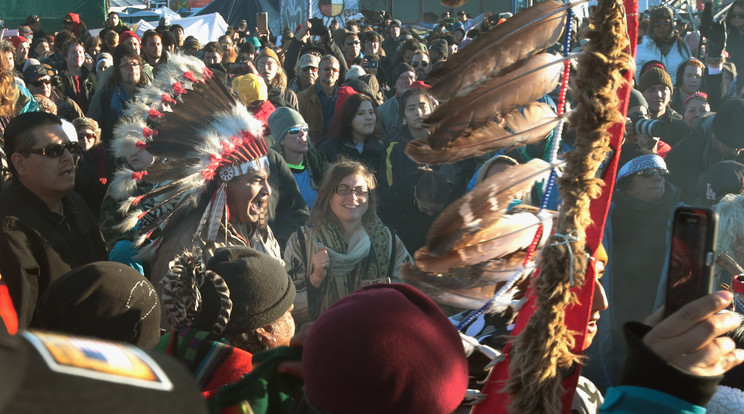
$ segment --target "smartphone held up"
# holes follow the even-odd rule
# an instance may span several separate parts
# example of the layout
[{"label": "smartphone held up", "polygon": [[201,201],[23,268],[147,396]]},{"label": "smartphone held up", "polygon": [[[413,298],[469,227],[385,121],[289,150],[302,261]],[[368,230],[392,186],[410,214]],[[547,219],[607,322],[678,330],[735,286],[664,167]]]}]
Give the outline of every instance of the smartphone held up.
[{"label": "smartphone held up", "polygon": [[672,227],[672,237],[668,253],[665,316],[670,315],[688,303],[713,291],[713,270],[716,246],[718,221],[716,213],[713,209],[682,206],[675,209]]}]

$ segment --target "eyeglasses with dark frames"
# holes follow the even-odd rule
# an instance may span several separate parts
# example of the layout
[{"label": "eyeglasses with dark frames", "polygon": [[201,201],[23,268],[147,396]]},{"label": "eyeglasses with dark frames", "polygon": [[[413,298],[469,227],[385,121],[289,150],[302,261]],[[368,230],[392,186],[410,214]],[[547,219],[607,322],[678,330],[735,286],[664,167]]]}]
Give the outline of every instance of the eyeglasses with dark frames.
[{"label": "eyeglasses with dark frames", "polygon": [[336,194],[343,196],[347,196],[353,193],[358,197],[363,197],[369,195],[369,190],[365,188],[361,187],[350,188],[350,187],[341,185],[335,189]]}]

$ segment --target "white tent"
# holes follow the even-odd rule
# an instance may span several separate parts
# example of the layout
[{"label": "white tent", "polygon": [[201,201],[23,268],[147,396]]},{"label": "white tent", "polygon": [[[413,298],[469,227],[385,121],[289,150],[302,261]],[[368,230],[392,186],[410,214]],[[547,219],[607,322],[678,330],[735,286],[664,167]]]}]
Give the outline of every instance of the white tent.
[{"label": "white tent", "polygon": [[[202,16],[197,16],[179,19],[173,19],[170,24],[179,24],[184,28],[185,36],[194,36],[202,45],[210,41],[215,41],[226,32],[228,25],[219,13],[213,13]],[[141,37],[147,29],[154,29],[158,23],[152,24],[141,19],[137,25],[136,31],[137,35]]]},{"label": "white tent", "polygon": [[127,14],[125,13],[120,13],[120,17],[123,22],[127,24],[132,24],[140,20],[151,21],[158,22],[161,17],[168,17],[172,20],[181,18],[179,14],[172,10],[164,7],[165,8],[153,9],[147,9]]}]

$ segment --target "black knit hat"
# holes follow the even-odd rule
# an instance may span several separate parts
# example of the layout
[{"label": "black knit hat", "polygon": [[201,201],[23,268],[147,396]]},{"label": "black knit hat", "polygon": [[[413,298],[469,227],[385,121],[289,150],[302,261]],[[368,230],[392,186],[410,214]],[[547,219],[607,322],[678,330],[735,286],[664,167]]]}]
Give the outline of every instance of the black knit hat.
[{"label": "black knit hat", "polygon": [[643,73],[639,79],[638,90],[642,92],[651,87],[655,85],[662,84],[668,87],[671,93],[674,89],[670,76],[667,72],[658,67],[651,67]]},{"label": "black knit hat", "polygon": [[404,62],[399,62],[401,63],[396,64],[392,71],[392,76],[390,80],[390,84],[391,88],[395,88],[395,85],[400,75],[405,72],[415,72],[415,70],[408,64]]},{"label": "black knit hat", "polygon": [[429,51],[434,51],[438,53],[442,56],[443,60],[448,58],[448,50],[449,52],[447,40],[441,39],[440,39],[431,44],[430,48],[429,46]]},{"label": "black knit hat", "polygon": [[146,349],[154,347],[160,338],[160,327],[161,309],[156,292],[152,284],[139,273],[130,267],[116,262],[94,262],[74,269],[59,278],[46,289],[41,297],[37,306],[36,317],[41,328],[76,335],[82,335],[130,343]]},{"label": "black knit hat", "polygon": [[[230,291],[230,298],[234,304],[225,332],[231,332],[231,325],[246,330],[251,330],[265,326],[277,320],[288,311],[294,302],[296,291],[293,283],[280,261],[268,255],[247,247],[231,247],[218,249],[215,254],[208,262],[207,269],[215,272],[224,279]],[[195,320],[195,326],[200,327],[204,315],[208,320],[204,330],[210,330],[219,305],[219,301],[216,290],[208,288],[206,283],[202,290],[204,309]]]},{"label": "black knit hat", "polygon": [[648,108],[648,104],[646,100],[640,91],[636,89],[631,89],[630,94],[628,108],[633,108],[638,106],[642,106]]},{"label": "black knit hat", "polygon": [[740,98],[734,98],[723,103],[715,115],[712,125],[712,130],[718,140],[727,145],[734,148],[744,148],[744,130],[740,125],[742,119],[744,119],[744,100]]}]

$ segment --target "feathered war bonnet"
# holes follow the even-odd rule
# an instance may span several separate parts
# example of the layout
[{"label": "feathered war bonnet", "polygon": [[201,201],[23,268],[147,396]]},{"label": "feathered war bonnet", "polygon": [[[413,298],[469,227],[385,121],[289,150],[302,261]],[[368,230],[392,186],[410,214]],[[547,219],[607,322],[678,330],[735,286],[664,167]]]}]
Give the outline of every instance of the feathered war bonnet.
[{"label": "feathered war bonnet", "polygon": [[[120,228],[123,232],[136,228],[139,235],[134,245],[139,247],[148,240],[154,241],[152,248],[158,248],[160,235],[182,214],[192,212],[199,200],[209,199],[193,238],[213,242],[229,217],[227,202],[227,182],[237,177],[268,166],[268,149],[263,137],[263,125],[250,114],[199,59],[181,54],[173,54],[167,63],[158,70],[153,84],[137,92],[124,117],[114,130],[113,153],[118,157],[125,157],[143,149],[165,161],[151,165],[145,171],[137,172],[124,168],[117,172],[112,183],[114,195],[123,202],[120,211],[127,215]],[[157,185],[144,195],[133,196],[137,183],[143,179]],[[145,199],[154,199],[154,207],[148,209],[141,207]]]}]

